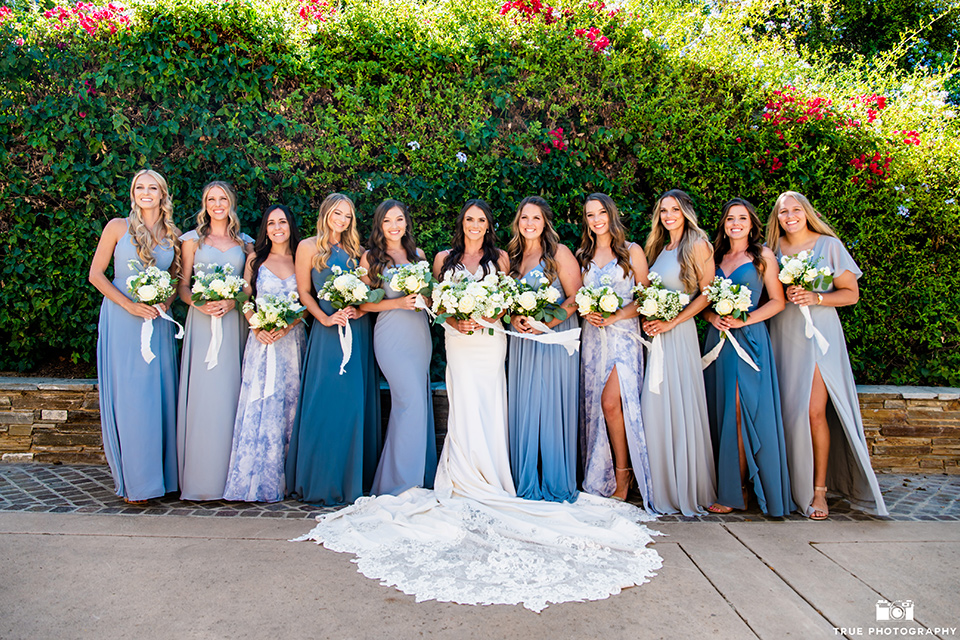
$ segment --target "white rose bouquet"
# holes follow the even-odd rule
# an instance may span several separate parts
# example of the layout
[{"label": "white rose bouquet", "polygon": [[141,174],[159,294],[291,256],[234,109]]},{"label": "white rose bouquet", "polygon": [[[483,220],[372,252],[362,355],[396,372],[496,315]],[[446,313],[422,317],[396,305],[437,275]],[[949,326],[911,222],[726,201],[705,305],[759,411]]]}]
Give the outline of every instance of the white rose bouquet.
[{"label": "white rose bouquet", "polygon": [[811,251],[803,251],[797,254],[789,256],[783,256],[781,260],[781,268],[778,278],[785,285],[799,287],[809,291],[819,288],[825,288],[833,282],[833,271],[828,267],[816,268],[820,258],[814,261],[811,257]]},{"label": "white rose bouquet", "polygon": [[[703,293],[713,304],[713,309],[719,316],[731,316],[737,319],[746,321],[752,298],[752,293],[748,286],[740,284],[733,284],[730,279],[716,276],[711,284],[704,288]],[[758,367],[732,334],[728,331],[722,331],[717,345],[709,352],[702,357],[702,369],[710,365],[718,356],[725,343],[728,339],[741,359],[758,372]]]},{"label": "white rose bouquet", "polygon": [[406,295],[417,294],[428,296],[436,282],[432,274],[430,264],[426,261],[420,261],[416,263],[402,265],[396,269],[389,281],[389,286],[395,290]]},{"label": "white rose bouquet", "polygon": [[624,300],[612,289],[612,279],[608,276],[603,276],[598,287],[583,286],[578,291],[575,298],[579,313],[584,316],[590,313],[597,312],[602,314],[605,319],[622,307]]},{"label": "white rose bouquet", "polygon": [[669,322],[675,318],[690,301],[690,297],[687,293],[668,289],[663,285],[661,276],[656,272],[650,271],[649,276],[651,283],[647,288],[638,283],[632,291],[636,301],[640,314],[646,317]]},{"label": "white rose bouquet", "polygon": [[[138,273],[128,277],[126,283],[128,292],[135,301],[155,307],[159,313],[159,317],[175,324],[178,328],[177,339],[181,339],[183,335],[183,327],[165,312],[161,305],[175,293],[170,273],[155,266],[151,266],[144,269],[142,264],[136,260],[130,260],[127,265]],[[153,318],[144,318],[141,328],[141,354],[145,362],[149,364],[156,357],[151,348],[151,344],[153,332]]]},{"label": "white rose bouquet", "polygon": [[249,321],[250,327],[268,332],[285,328],[302,317],[305,307],[300,304],[298,293],[291,292],[286,296],[279,296],[268,294],[256,298],[255,303],[249,301],[243,304],[243,313],[254,312]]},{"label": "white rose bouquet", "polygon": [[381,301],[385,293],[382,289],[372,289],[360,279],[367,275],[367,270],[362,267],[345,271],[340,266],[331,266],[332,273],[327,279],[318,294],[318,298],[330,302],[335,309],[342,309],[348,306],[356,306],[369,302],[373,303]]},{"label": "white rose bouquet", "polygon": [[[530,274],[538,279],[535,287],[524,280],[517,280],[513,294],[513,303],[508,310],[508,316],[526,316],[542,323],[547,323],[555,319],[563,320],[567,319],[567,312],[558,303],[561,294],[557,288],[551,285],[549,281],[541,271],[535,271]],[[509,321],[509,317],[505,318]]]},{"label": "white rose bouquet", "polygon": [[169,272],[162,270],[155,266],[151,266],[143,269],[142,264],[134,259],[128,262],[129,268],[139,270],[136,274],[129,276],[126,281],[127,290],[135,301],[152,306],[163,303],[174,294],[174,289]]},{"label": "white rose bouquet", "polygon": [[231,264],[219,265],[211,263],[206,265],[200,264],[195,265],[193,279],[191,300],[199,307],[209,301],[234,300],[242,302],[249,297],[242,291],[247,284],[242,277],[232,275],[234,270]]},{"label": "white rose bouquet", "polygon": [[[510,308],[514,301],[514,293],[516,289],[516,282],[504,273],[500,272],[487,275],[479,281],[463,271],[457,271],[434,286],[432,293],[432,312],[435,317],[434,322],[439,325],[451,317],[459,320],[491,318]],[[494,329],[487,329],[492,336]]]}]

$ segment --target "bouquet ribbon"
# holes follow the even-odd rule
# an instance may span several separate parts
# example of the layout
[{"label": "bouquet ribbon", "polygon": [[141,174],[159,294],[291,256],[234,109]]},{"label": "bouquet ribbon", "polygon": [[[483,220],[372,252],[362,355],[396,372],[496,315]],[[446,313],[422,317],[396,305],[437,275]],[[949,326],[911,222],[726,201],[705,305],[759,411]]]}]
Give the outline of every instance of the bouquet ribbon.
[{"label": "bouquet ribbon", "polygon": [[218,363],[218,356],[222,342],[223,337],[222,320],[221,316],[210,316],[211,322],[211,338],[205,358],[207,365],[207,369],[210,370],[216,367]]},{"label": "bouquet ribbon", "polygon": [[[141,354],[144,360],[147,364],[151,363],[156,357],[151,348],[151,344],[153,332],[153,318],[145,318],[141,326],[140,347]],[[167,314],[159,304],[153,305],[157,309],[160,318],[173,323],[177,326],[178,332],[175,337],[182,340],[184,333],[184,327]]]},{"label": "bouquet ribbon", "polygon": [[650,352],[650,358],[647,373],[650,379],[651,391],[656,394],[660,395],[660,388],[664,375],[664,353],[659,334],[653,338],[652,342],[646,340],[638,334],[614,325],[606,327],[599,327],[601,347],[601,370],[605,372],[608,358],[608,337],[605,330],[610,329],[626,336],[641,345],[648,348]]},{"label": "bouquet ribbon", "polygon": [[709,352],[703,356],[701,360],[702,368],[705,369],[718,358],[719,354],[728,339],[739,357],[753,369],[759,372],[759,368],[735,338],[732,332],[726,331],[720,333],[720,339],[715,347]]},{"label": "bouquet ribbon", "polygon": [[344,326],[337,325],[340,343],[343,355],[339,370],[339,375],[343,375],[345,371],[345,367],[351,358],[352,352],[352,331],[349,318]]},{"label": "bouquet ribbon", "polygon": [[800,311],[805,321],[805,327],[804,331],[806,339],[815,338],[818,346],[822,354],[826,354],[829,347],[829,344],[824,335],[814,326],[808,306],[800,306]]}]

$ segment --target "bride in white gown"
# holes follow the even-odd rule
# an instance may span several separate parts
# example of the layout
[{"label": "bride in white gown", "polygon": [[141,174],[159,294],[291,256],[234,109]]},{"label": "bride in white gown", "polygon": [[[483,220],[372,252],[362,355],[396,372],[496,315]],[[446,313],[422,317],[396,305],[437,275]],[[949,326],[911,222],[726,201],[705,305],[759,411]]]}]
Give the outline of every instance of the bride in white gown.
[{"label": "bride in white gown", "polygon": [[[439,462],[434,491],[415,488],[395,496],[385,495],[360,499],[350,507],[318,517],[317,527],[297,540],[313,540],[331,550],[356,554],[359,572],[416,597],[417,601],[433,600],[471,604],[520,604],[538,612],[551,603],[602,599],[624,588],[645,583],[662,564],[657,552],[646,548],[656,534],[640,523],[654,518],[629,504],[581,493],[575,503],[533,502],[516,497],[509,464],[505,371],[506,336],[499,332],[491,336],[473,320],[449,320],[445,328],[447,359],[446,382],[449,405],[448,431]],[[438,277],[461,269],[476,278],[498,270],[507,271],[507,254],[495,248],[490,207],[481,200],[471,200],[460,211],[450,249],[437,255],[433,268]]]}]

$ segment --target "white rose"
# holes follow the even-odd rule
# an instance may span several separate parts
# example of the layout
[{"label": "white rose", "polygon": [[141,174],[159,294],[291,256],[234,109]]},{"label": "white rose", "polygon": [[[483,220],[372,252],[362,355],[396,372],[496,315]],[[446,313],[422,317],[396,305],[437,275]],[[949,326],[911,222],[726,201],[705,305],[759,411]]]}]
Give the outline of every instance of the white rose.
[{"label": "white rose", "polygon": [[820,270],[821,275],[826,276],[831,276],[832,274],[832,270],[828,267],[821,267]]},{"label": "white rose", "polygon": [[138,290],[138,298],[142,301],[150,301],[155,300],[158,296],[158,290],[154,285],[148,284],[147,285],[141,286]]},{"label": "white rose", "polygon": [[260,315],[253,315],[249,321],[249,326],[252,328],[257,329],[261,327],[260,320]]},{"label": "white rose", "polygon": [[746,299],[738,298],[735,304],[735,308],[739,311],[746,312],[749,310],[750,304],[750,300]]},{"label": "white rose", "polygon": [[340,275],[334,279],[333,284],[336,289],[341,292],[345,292],[349,291],[352,287],[352,278],[348,275]]},{"label": "white rose", "polygon": [[557,302],[560,297],[560,292],[554,287],[549,287],[546,291],[546,298],[547,302],[552,304]]},{"label": "white rose", "polygon": [[778,279],[785,284],[790,284],[793,278],[785,267],[778,275]]},{"label": "white rose", "polygon": [[803,278],[805,282],[813,282],[816,278],[818,274],[818,269],[808,269],[804,274]]},{"label": "white rose", "polygon": [[656,291],[658,300],[664,302],[668,299],[669,291],[665,289],[660,289]]},{"label": "white rose", "polygon": [[599,302],[600,309],[605,312],[612,313],[618,310],[619,302],[616,296],[612,294],[608,294],[601,297]]},{"label": "white rose", "polygon": [[728,298],[724,298],[716,303],[714,308],[717,313],[724,316],[732,313],[734,309],[734,305],[732,301]]},{"label": "white rose", "polygon": [[358,300],[365,300],[367,293],[367,288],[365,284],[359,283],[353,288],[352,293],[353,297]]},{"label": "white rose", "polygon": [[647,297],[643,302],[640,308],[641,314],[645,316],[650,317],[657,315],[658,310],[659,306],[657,300],[652,297]]},{"label": "white rose", "polygon": [[266,319],[267,323],[276,323],[278,319],[278,314],[274,312],[271,312],[266,315]]},{"label": "white rose", "polygon": [[685,307],[689,304],[690,300],[690,295],[685,293],[680,293],[678,297],[679,297],[679,301],[681,305]]},{"label": "white rose", "polygon": [[472,312],[476,306],[476,298],[469,294],[465,294],[459,301],[457,305],[457,310],[461,313],[467,314]]},{"label": "white rose", "polygon": [[202,283],[198,281],[193,284],[192,291],[193,294],[201,293],[204,291],[204,287]]},{"label": "white rose", "polygon": [[518,305],[524,310],[529,311],[535,309],[537,305],[537,297],[532,291],[526,291],[517,298]]},{"label": "white rose", "polygon": [[406,278],[405,283],[406,289],[412,292],[419,291],[424,286],[416,275],[411,275]]}]

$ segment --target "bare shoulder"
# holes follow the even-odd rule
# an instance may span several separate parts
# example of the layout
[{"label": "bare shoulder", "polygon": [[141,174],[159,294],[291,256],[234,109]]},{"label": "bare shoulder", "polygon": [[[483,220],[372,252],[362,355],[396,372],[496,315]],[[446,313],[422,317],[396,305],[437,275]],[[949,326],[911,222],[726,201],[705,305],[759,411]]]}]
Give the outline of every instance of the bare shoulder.
[{"label": "bare shoulder", "polygon": [[311,256],[317,253],[316,244],[316,235],[311,237],[307,238],[300,241],[297,248],[297,255]]},{"label": "bare shoulder", "polygon": [[426,256],[424,251],[421,248],[417,247],[416,252],[417,256],[422,260],[426,260]]},{"label": "bare shoulder", "polygon": [[761,257],[763,260],[768,262],[772,261],[776,262],[776,256],[770,248],[763,244],[761,251]]},{"label": "bare shoulder", "polygon": [[127,230],[127,218],[112,218],[105,226],[102,235],[112,238],[119,239]]},{"label": "bare shoulder", "polygon": [[694,245],[694,253],[696,258],[702,261],[708,259],[713,260],[713,247],[705,240],[698,240]]}]

